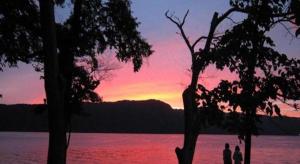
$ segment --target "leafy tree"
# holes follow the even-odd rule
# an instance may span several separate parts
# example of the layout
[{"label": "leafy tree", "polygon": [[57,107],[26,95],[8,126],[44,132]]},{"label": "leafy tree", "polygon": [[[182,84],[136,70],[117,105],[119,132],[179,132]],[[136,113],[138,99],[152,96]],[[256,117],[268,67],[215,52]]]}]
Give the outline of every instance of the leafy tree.
[{"label": "leafy tree", "polygon": [[[42,63],[42,67],[37,64],[36,70],[44,72],[45,86],[47,98],[47,103],[49,115],[49,140],[48,163],[66,163],[66,132],[70,122],[70,116],[77,108],[82,101],[89,101],[96,102],[100,101],[100,97],[93,91],[99,84],[96,74],[98,66],[97,54],[103,53],[105,49],[109,48],[114,50],[118,59],[124,62],[132,61],[134,65],[134,71],[138,71],[142,64],[142,58],[148,56],[152,53],[150,45],[142,38],[137,30],[138,24],[135,18],[131,16],[130,2],[117,0],[101,1],[93,0],[89,1],[77,0],[73,2],[73,11],[70,17],[64,23],[54,23],[54,4],[52,1],[40,0],[38,5],[34,0],[20,1],[14,0],[12,1],[1,1],[0,5],[1,9],[0,18],[1,33],[0,37],[1,47],[0,62],[2,66],[15,66],[18,61],[27,62],[37,62]],[[65,1],[56,1],[57,4],[63,5]]]},{"label": "leafy tree", "polygon": [[2,68],[6,66],[16,66],[18,61],[28,63],[34,59],[41,54],[42,50],[42,45],[41,30],[39,20],[39,14],[37,5],[31,0],[27,0],[21,1],[15,0],[8,1],[0,1],[0,27],[1,31],[0,40],[0,69],[2,72]]},{"label": "leafy tree", "polygon": [[104,2],[100,2],[96,0],[86,1],[79,0],[74,2],[74,12],[66,22],[61,25],[57,25],[58,29],[58,47],[60,54],[60,72],[64,77],[65,83],[65,108],[70,110],[66,110],[66,115],[67,125],[70,125],[70,117],[73,112],[78,112],[80,109],[80,103],[83,101],[100,102],[100,97],[93,91],[99,84],[99,80],[97,77],[97,73],[99,66],[97,55],[104,52],[108,48],[115,50],[118,59],[125,62],[132,60],[134,64],[134,71],[138,71],[142,64],[142,57],[148,57],[152,52],[149,45],[141,38],[139,33],[136,29],[138,25],[133,17],[131,16],[130,5],[129,1],[123,1],[115,0]]},{"label": "leafy tree", "polygon": [[[207,119],[210,120],[211,113],[217,114],[221,104],[220,104],[226,97],[222,97],[223,89],[226,88],[229,82],[223,81],[217,88],[212,91],[208,91],[204,86],[198,83],[199,74],[204,71],[210,62],[213,61],[217,64],[217,67],[223,69],[225,64],[228,60],[239,63],[238,61],[228,59],[224,59],[228,52],[219,48],[223,42],[223,44],[230,39],[225,40],[227,34],[216,36],[215,32],[219,24],[223,22],[227,18],[231,20],[229,16],[233,13],[243,13],[251,17],[255,18],[256,23],[264,27],[265,32],[269,30],[275,24],[283,22],[291,22],[294,24],[299,25],[299,21],[293,22],[294,19],[299,20],[299,11],[295,4],[299,4],[299,1],[295,0],[291,1],[281,0],[270,0],[266,1],[254,0],[235,0],[230,2],[231,8],[219,16],[219,13],[215,12],[213,16],[207,36],[201,36],[193,43],[191,43],[183,28],[188,12],[185,15],[182,21],[167,12],[165,14],[168,19],[177,26],[184,41],[190,52],[192,63],[191,69],[192,71],[192,78],[189,86],[183,93],[184,112],[185,122],[184,144],[183,148],[176,148],[176,152],[179,163],[186,164],[192,163],[195,146],[199,131]],[[243,94],[246,95],[251,96],[251,91],[256,89],[255,83],[250,83],[256,81],[257,79],[253,77],[255,71],[255,60],[247,55],[248,58],[242,61],[252,62],[254,63],[247,65],[252,67],[248,70],[241,70],[239,75],[248,78],[245,82],[245,78],[240,82],[235,82],[231,85],[237,85],[242,82],[245,87]],[[243,51],[239,53],[244,55],[245,51],[251,53],[248,45],[242,49],[238,46],[240,42],[234,42],[237,44],[233,52]],[[245,103],[243,107],[254,109],[254,100],[243,102],[248,99],[237,100],[236,101]],[[246,123],[250,130],[252,127],[250,118],[253,119],[257,116],[255,112],[247,112],[247,115],[250,115],[254,117],[246,117]],[[206,41],[203,48],[195,50],[196,45],[202,40]],[[287,62],[284,66],[288,67],[288,69],[293,69],[299,67]],[[259,38],[254,38],[248,34],[254,45],[258,45]],[[264,38],[268,44],[273,45],[273,42],[268,38]],[[258,36],[254,37],[263,37],[262,31],[256,31]],[[295,86],[289,94],[294,94],[297,86]],[[245,163],[250,163],[250,156],[246,158]],[[248,25],[240,28],[252,28],[249,23]],[[237,92],[239,91],[236,86],[231,89]],[[296,85],[298,82],[291,82],[290,85]],[[278,112],[278,106],[273,106]],[[235,37],[239,38],[237,33],[232,39]],[[242,22],[249,22],[249,19],[246,20]],[[219,89],[221,93],[217,94]],[[245,154],[249,154],[248,150]],[[297,29],[296,34],[299,33]],[[253,35],[255,32],[251,31]],[[287,77],[293,77],[291,76],[287,75]],[[248,145],[246,149],[249,150]],[[264,79],[270,78],[269,76]]]},{"label": "leafy tree", "polygon": [[[232,72],[236,73],[240,79],[232,82],[226,81],[222,81],[219,86],[210,93],[214,95],[218,102],[228,103],[227,109],[231,112],[232,118],[237,119],[239,123],[238,127],[239,137],[245,140],[245,164],[249,164],[251,155],[251,134],[257,134],[257,123],[259,120],[258,111],[261,110],[272,116],[274,112],[281,117],[280,108],[275,102],[281,101],[285,103],[289,100],[299,100],[300,96],[300,59],[290,59],[285,55],[275,50],[275,45],[272,39],[267,34],[275,24],[288,20],[290,21],[291,16],[286,16],[283,10],[286,6],[285,1],[280,1],[276,2],[270,1],[261,1],[261,3],[255,4],[251,4],[255,12],[250,12],[245,20],[235,26],[231,30],[227,30],[220,40],[217,42],[216,46],[211,52],[211,60],[216,63],[217,68],[222,70],[225,66]],[[236,113],[239,108],[243,114],[237,115]],[[271,15],[282,15],[276,18]],[[243,4],[237,4],[240,6]]]}]

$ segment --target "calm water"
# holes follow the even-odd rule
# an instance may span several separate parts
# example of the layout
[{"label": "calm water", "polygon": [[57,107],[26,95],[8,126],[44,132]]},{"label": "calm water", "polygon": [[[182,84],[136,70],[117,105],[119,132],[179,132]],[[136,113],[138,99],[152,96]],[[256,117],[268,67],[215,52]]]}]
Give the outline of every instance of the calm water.
[{"label": "calm water", "polygon": [[[176,164],[177,160],[174,151],[175,147],[182,144],[183,135],[177,135],[127,134],[103,134],[89,133],[83,134],[77,133],[72,135],[71,145],[68,154],[68,163],[77,164],[145,164]],[[47,153],[48,137],[47,133],[32,133],[0,132],[0,164],[19,163],[29,164],[38,163],[45,163]],[[300,164],[300,136],[261,136],[257,137],[253,137],[252,164]],[[222,152],[225,142],[229,142],[232,148],[238,144],[243,149],[244,145],[239,143],[236,136],[224,135],[200,135],[197,146],[194,162],[196,164],[217,164],[222,163]]]}]

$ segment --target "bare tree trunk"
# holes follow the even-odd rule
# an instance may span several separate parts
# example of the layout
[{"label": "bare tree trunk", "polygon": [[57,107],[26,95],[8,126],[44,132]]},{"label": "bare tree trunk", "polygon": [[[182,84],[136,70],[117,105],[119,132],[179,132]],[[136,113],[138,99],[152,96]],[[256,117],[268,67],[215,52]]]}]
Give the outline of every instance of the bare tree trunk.
[{"label": "bare tree trunk", "polygon": [[251,117],[250,112],[248,109],[246,112],[246,122],[247,122],[246,126],[245,143],[245,149],[244,164],[250,164],[251,154],[251,143],[252,127],[252,121]]},{"label": "bare tree trunk", "polygon": [[[172,16],[168,15],[168,10],[165,14],[166,17],[178,27],[185,42],[190,51],[192,59],[192,77],[190,86],[183,92],[184,114],[185,131],[184,134],[184,145],[182,149],[177,147],[175,151],[176,151],[177,157],[180,164],[191,164],[193,160],[194,153],[197,140],[199,132],[199,122],[201,118],[198,113],[196,102],[196,92],[199,75],[201,70],[203,70],[205,66],[205,63],[200,62],[200,58],[204,56],[201,56],[209,53],[210,47],[214,37],[214,33],[219,23],[221,23],[228,15],[234,11],[233,9],[230,9],[221,16],[219,18],[217,12],[215,12],[212,19],[210,28],[209,33],[207,37],[199,37],[192,45],[190,42],[183,29],[183,26],[188,13],[188,10],[181,22],[172,18]],[[207,39],[203,50],[200,51],[196,54],[194,49],[196,44],[203,38]]]},{"label": "bare tree trunk", "polygon": [[[178,148],[177,146],[176,151],[176,152],[179,163],[180,164],[192,164],[194,154],[197,140],[199,132],[199,127],[198,120],[200,119],[198,115],[196,101],[196,96],[195,98],[200,71],[203,66],[197,62],[194,55],[193,50],[191,50],[192,60],[192,74],[191,83],[189,87],[183,92],[184,114],[185,126],[184,141],[184,145],[182,149]],[[211,42],[212,42],[214,32],[219,22],[218,21],[218,14],[214,12],[214,15],[212,19],[211,25],[207,41],[206,42],[204,50],[200,53],[206,53],[209,51]]]},{"label": "bare tree trunk", "polygon": [[[246,128],[245,141],[245,149],[244,164],[250,164],[251,154],[251,139],[252,131],[254,124],[254,120],[256,113],[256,107],[253,107],[253,100],[251,99],[249,99],[247,105],[242,108],[246,109],[245,117],[246,121],[246,125],[245,130]],[[243,94],[248,95],[245,97],[253,97],[253,93],[255,92],[255,77],[254,79],[255,71],[255,64],[257,59],[253,57],[252,58],[248,60],[248,62],[249,66],[247,71],[246,72],[248,76],[248,80],[244,85],[243,89],[245,93]],[[257,43],[259,43],[255,40],[253,41],[254,45],[254,52],[260,52],[255,48],[258,47]]]},{"label": "bare tree trunk", "polygon": [[244,164],[250,164],[251,154],[251,133],[248,133],[248,131],[245,137],[245,154],[244,159],[245,157],[244,161]]},{"label": "bare tree trunk", "polygon": [[56,40],[56,35],[54,15],[54,1],[50,0],[40,0],[41,24],[43,32],[43,43],[45,56],[44,61],[44,67],[45,87],[48,109],[49,135],[48,159],[47,164],[66,164],[66,135],[64,115],[64,110],[63,97],[62,93],[63,87],[60,87],[58,60]]},{"label": "bare tree trunk", "polygon": [[194,156],[196,141],[197,143],[198,134],[194,134],[188,133],[183,137],[185,137],[184,142],[185,142],[185,146],[181,149],[178,147],[176,147],[176,154],[178,159],[178,163],[181,164],[191,164],[193,160],[193,154]]},{"label": "bare tree trunk", "polygon": [[193,71],[192,79],[191,84],[183,93],[182,98],[183,96],[184,110],[184,121],[185,125],[184,138],[184,144],[182,149],[181,149],[177,147],[175,151],[176,151],[177,156],[179,164],[190,164],[192,163],[196,145],[197,140],[199,132],[198,131],[197,118],[197,107],[195,99],[195,94],[197,82],[198,81],[199,71]]}]

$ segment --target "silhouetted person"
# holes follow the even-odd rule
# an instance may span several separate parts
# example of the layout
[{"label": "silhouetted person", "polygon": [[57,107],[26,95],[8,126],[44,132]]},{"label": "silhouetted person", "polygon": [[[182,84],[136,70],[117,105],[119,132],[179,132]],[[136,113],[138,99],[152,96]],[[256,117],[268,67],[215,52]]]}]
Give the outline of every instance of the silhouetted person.
[{"label": "silhouetted person", "polygon": [[235,151],[233,155],[234,164],[241,164],[243,160],[242,153],[241,154],[239,146],[236,146],[235,149]]},{"label": "silhouetted person", "polygon": [[231,151],[229,147],[229,145],[227,142],[225,145],[225,149],[223,151],[223,158],[224,164],[232,164],[231,155]]}]

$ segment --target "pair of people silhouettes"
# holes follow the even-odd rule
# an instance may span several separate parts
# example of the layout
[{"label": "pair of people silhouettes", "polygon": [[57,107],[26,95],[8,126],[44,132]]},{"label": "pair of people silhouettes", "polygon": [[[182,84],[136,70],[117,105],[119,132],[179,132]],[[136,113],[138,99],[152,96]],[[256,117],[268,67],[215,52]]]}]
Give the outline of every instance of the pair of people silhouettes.
[{"label": "pair of people silhouettes", "polygon": [[231,160],[231,151],[228,143],[225,144],[225,149],[223,151],[223,158],[224,164],[232,164],[232,160],[233,159],[234,160],[234,164],[241,164],[243,160],[242,153],[241,154],[239,146],[234,147],[236,148]]}]

